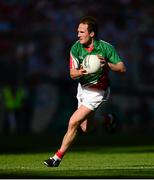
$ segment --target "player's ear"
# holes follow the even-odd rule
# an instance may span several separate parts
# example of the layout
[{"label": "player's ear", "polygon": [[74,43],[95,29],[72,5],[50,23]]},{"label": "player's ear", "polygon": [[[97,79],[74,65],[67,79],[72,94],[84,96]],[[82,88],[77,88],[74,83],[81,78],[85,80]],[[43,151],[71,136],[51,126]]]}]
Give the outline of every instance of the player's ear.
[{"label": "player's ear", "polygon": [[92,31],[90,34],[91,37],[94,37],[95,33]]}]

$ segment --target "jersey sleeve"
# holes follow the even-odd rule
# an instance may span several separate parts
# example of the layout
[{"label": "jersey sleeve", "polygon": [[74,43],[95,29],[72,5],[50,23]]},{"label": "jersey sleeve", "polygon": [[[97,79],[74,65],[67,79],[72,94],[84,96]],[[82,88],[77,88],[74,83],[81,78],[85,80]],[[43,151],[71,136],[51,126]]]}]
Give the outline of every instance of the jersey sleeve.
[{"label": "jersey sleeve", "polygon": [[80,65],[77,54],[77,49],[76,45],[77,47],[76,42],[72,47],[70,51],[70,69],[73,68],[74,68],[78,69],[80,66]]},{"label": "jersey sleeve", "polygon": [[78,69],[79,67],[79,63],[77,59],[77,57],[76,59],[74,55],[73,57],[73,55],[70,50],[70,69],[74,68]]},{"label": "jersey sleeve", "polygon": [[109,43],[106,47],[106,56],[108,57],[106,57],[108,61],[114,64],[115,64],[122,61],[121,57],[120,57],[114,47],[110,44]]}]

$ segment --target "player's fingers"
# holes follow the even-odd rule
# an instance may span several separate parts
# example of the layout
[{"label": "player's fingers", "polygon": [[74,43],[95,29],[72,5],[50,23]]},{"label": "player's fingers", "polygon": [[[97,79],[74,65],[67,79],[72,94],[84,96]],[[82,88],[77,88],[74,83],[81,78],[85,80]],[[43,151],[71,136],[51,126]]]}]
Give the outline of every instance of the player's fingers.
[{"label": "player's fingers", "polygon": [[86,71],[82,73],[85,75],[88,75],[88,72]]},{"label": "player's fingers", "polygon": [[100,59],[101,67],[105,67],[104,66],[106,63],[106,59],[102,56],[98,55],[96,56]]},{"label": "player's fingers", "polygon": [[81,69],[83,69],[83,65],[81,63],[80,68]]},{"label": "player's fingers", "polygon": [[83,67],[83,65],[80,65],[80,70],[82,74],[87,74],[87,72]]},{"label": "player's fingers", "polygon": [[106,63],[106,60],[104,59],[100,59],[100,61],[102,64]]},{"label": "player's fingers", "polygon": [[101,60],[105,60],[106,59],[102,56],[98,54],[97,53],[97,57]]},{"label": "player's fingers", "polygon": [[85,69],[82,69],[82,72],[83,74],[87,72]]}]

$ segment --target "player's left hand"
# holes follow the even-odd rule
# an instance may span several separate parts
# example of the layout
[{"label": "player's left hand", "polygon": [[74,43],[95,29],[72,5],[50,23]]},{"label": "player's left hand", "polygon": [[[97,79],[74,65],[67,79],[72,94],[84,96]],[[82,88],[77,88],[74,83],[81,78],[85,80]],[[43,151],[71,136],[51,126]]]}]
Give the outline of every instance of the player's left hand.
[{"label": "player's left hand", "polygon": [[103,57],[99,55],[96,56],[100,59],[101,64],[101,68],[103,68],[107,63],[106,59]]}]

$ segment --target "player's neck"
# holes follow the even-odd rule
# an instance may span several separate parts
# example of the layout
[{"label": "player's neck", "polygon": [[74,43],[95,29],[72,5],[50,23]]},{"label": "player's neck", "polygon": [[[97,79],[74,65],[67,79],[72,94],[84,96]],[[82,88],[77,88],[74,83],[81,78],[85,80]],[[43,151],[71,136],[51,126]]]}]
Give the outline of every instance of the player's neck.
[{"label": "player's neck", "polygon": [[82,45],[86,48],[93,48],[94,46],[94,39],[92,38],[90,39],[89,40],[86,44]]},{"label": "player's neck", "polygon": [[83,47],[89,52],[93,52],[92,51],[94,48],[94,40],[92,38],[91,42],[92,43],[90,43]]}]

